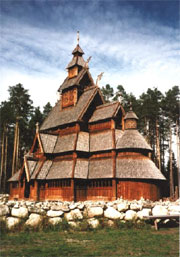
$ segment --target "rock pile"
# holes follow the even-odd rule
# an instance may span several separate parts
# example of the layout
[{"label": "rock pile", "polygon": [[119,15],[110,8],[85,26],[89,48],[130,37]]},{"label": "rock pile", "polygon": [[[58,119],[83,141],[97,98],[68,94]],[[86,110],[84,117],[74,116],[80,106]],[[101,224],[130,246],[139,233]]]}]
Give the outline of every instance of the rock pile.
[{"label": "rock pile", "polygon": [[63,221],[63,217],[71,226],[75,227],[82,222],[86,220],[91,227],[95,228],[99,226],[99,218],[105,218],[107,221],[107,225],[112,226],[115,220],[119,220],[123,222],[130,221],[136,221],[143,220],[143,216],[154,215],[180,215],[180,199],[174,202],[166,201],[162,201],[154,202],[147,200],[142,199],[138,200],[129,201],[121,199],[111,202],[98,201],[72,202],[50,201],[39,202],[29,201],[22,201],[8,200],[8,196],[0,195],[0,219],[5,221],[7,226],[10,230],[20,223],[24,222],[28,226],[35,227],[39,225],[42,221],[45,216],[48,220],[49,224],[55,225]]}]

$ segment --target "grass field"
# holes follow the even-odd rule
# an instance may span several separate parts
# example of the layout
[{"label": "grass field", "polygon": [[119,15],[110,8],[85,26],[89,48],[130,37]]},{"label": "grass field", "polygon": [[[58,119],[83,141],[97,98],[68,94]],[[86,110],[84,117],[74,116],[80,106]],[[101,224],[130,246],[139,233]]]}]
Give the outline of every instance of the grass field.
[{"label": "grass field", "polygon": [[172,257],[179,256],[179,229],[177,228],[163,228],[158,231],[148,228],[136,229],[138,228],[105,228],[92,231],[72,231],[74,230],[62,231],[53,230],[34,232],[30,231],[15,233],[5,233],[1,235],[1,252],[0,256],[17,256],[19,257],[24,256],[33,257],[40,256],[38,257],[79,256],[144,256],[142,257],[151,256],[157,256],[155,257],[167,256]]}]

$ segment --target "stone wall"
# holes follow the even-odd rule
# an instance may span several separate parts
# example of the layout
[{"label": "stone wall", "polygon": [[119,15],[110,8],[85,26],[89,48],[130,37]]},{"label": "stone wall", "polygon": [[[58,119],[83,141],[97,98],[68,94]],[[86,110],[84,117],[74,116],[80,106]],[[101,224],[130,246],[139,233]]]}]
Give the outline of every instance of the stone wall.
[{"label": "stone wall", "polygon": [[64,218],[70,226],[77,227],[82,221],[86,220],[90,227],[94,228],[98,227],[99,223],[99,218],[104,218],[106,221],[106,225],[113,226],[114,222],[118,220],[123,222],[130,221],[134,221],[138,222],[142,221],[144,216],[153,215],[180,215],[180,199],[174,202],[166,201],[162,201],[154,202],[147,200],[142,199],[137,201],[138,200],[129,201],[121,199],[116,200],[112,202],[97,201],[97,202],[90,201],[80,202],[72,202],[50,201],[39,202],[29,201],[20,201],[8,200],[8,195],[0,195],[0,219],[5,221],[7,226],[9,230],[13,229],[15,226],[23,222],[26,226],[35,227],[39,225],[45,217],[49,224],[55,225],[62,222]]}]

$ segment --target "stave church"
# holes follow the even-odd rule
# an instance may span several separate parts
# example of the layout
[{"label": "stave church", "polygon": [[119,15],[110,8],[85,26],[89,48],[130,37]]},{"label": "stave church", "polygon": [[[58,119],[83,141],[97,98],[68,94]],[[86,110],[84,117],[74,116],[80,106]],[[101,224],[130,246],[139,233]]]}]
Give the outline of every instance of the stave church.
[{"label": "stave church", "polygon": [[144,199],[157,200],[161,197],[161,186],[166,179],[151,159],[151,155],[152,149],[137,129],[138,118],[131,108],[126,114],[121,103],[117,101],[108,103],[105,102],[98,86],[98,81],[95,83],[90,73],[88,65],[88,61],[84,61],[83,55],[84,53],[78,42],[72,53],[72,59],[67,67],[67,76],[58,90],[60,98],[40,127],[37,124],[35,137],[31,149],[24,157],[23,166],[9,179],[11,199],[22,199],[39,201],[50,200],[73,201],[99,200],[112,201],[121,197],[130,200],[144,198]]}]

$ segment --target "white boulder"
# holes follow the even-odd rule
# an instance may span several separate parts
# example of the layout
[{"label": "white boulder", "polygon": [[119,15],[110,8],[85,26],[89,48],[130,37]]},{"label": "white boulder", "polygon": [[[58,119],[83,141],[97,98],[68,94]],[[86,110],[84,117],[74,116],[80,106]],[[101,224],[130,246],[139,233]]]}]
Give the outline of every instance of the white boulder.
[{"label": "white boulder", "polygon": [[151,209],[145,208],[143,209],[142,210],[137,212],[137,217],[142,220],[143,218],[144,220],[144,216],[148,216],[151,215]]},{"label": "white boulder", "polygon": [[120,219],[121,218],[121,214],[115,209],[112,207],[108,207],[104,212],[104,217],[111,219]]},{"label": "white boulder", "polygon": [[134,202],[135,203],[131,203],[130,206],[130,210],[138,211],[142,210],[142,206],[143,208],[142,204]]},{"label": "white boulder", "polygon": [[90,227],[95,228],[97,228],[99,225],[99,220],[98,220],[94,218],[90,218],[92,219],[88,219],[87,221],[90,226]]},{"label": "white boulder", "polygon": [[[74,221],[73,220],[73,218],[71,212],[67,212],[69,213],[65,213],[64,216],[67,221]],[[70,222],[68,222],[68,223],[69,223]]]},{"label": "white boulder", "polygon": [[129,204],[127,202],[123,202],[118,204],[117,205],[117,209],[119,212],[123,212],[128,210],[129,208]]},{"label": "white boulder", "polygon": [[26,218],[28,215],[28,209],[24,207],[19,207],[21,208],[12,208],[11,213],[12,216],[20,218]]},{"label": "white boulder", "polygon": [[89,218],[97,217],[101,217],[103,214],[103,208],[101,207],[90,207],[89,209],[88,207],[87,214]]},{"label": "white boulder", "polygon": [[164,215],[168,215],[168,210],[166,206],[158,205],[156,205],[152,210],[152,214],[153,216]]},{"label": "white boulder", "polygon": [[34,227],[38,226],[41,222],[42,220],[42,216],[38,214],[33,213],[31,214],[30,214],[29,218],[26,222],[25,225],[29,226]]},{"label": "white boulder", "polygon": [[126,211],[124,219],[127,221],[136,220],[137,218],[137,213],[136,212],[132,210],[127,210],[129,211]]},{"label": "white boulder", "polygon": [[109,227],[113,227],[114,225],[114,221],[110,220],[109,221],[108,219],[107,224]]},{"label": "white boulder", "polygon": [[72,221],[68,221],[68,224],[72,227],[77,228],[79,225],[79,223]]},{"label": "white boulder", "polygon": [[0,216],[7,216],[5,215],[9,214],[9,207],[5,205],[0,205]]},{"label": "white boulder", "polygon": [[6,220],[6,224],[8,229],[10,230],[14,228],[15,226],[19,224],[21,220],[18,218],[12,217],[8,217]]},{"label": "white boulder", "polygon": [[[57,205],[52,205],[51,208],[52,211],[60,211],[62,207],[63,206]],[[43,207],[46,208],[48,207]]]},{"label": "white boulder", "polygon": [[71,212],[70,212],[73,219],[74,220],[78,219],[76,220],[82,220],[83,218],[83,216],[80,210],[78,209],[73,209],[75,210],[71,210]]},{"label": "white boulder", "polygon": [[62,222],[62,218],[58,217],[53,217],[55,218],[49,218],[49,223],[53,225],[56,225]]},{"label": "white boulder", "polygon": [[84,205],[85,204],[82,203],[78,204],[77,208],[80,210],[83,210],[84,209]]},{"label": "white boulder", "polygon": [[47,212],[47,216],[50,217],[59,217],[63,216],[64,212],[62,211],[58,211],[50,210]]},{"label": "white boulder", "polygon": [[69,209],[72,210],[76,209],[77,205],[76,203],[73,203],[69,205]]}]

